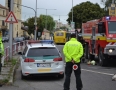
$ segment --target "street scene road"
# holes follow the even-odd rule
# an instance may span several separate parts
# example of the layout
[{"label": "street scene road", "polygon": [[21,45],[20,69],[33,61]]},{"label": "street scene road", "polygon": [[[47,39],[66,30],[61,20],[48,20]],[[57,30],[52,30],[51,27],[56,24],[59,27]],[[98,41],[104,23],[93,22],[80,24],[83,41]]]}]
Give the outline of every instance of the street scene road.
[{"label": "street scene road", "polygon": [[[75,70],[75,75],[73,71],[71,78],[70,86],[70,90],[78,90],[75,88],[81,89],[80,70],[80,57],[84,58],[85,62],[81,62],[81,77],[83,85],[83,90],[116,90],[116,80],[113,81],[112,78],[116,73],[116,15],[115,10],[116,12],[116,0],[56,0],[49,0],[49,2],[42,0],[0,0],[0,60],[0,90],[62,90],[68,88],[68,83],[65,84],[65,87],[63,87],[64,81],[69,82],[70,73],[71,69]],[[47,74],[57,75],[55,76],[30,76],[32,75],[36,75],[38,74],[40,75]],[[65,80],[64,73],[64,68],[66,64],[67,79]],[[65,44],[67,45],[64,50],[65,56],[63,54],[63,48]],[[76,83],[79,85],[76,87]],[[68,43],[68,41],[72,41]],[[66,61],[65,59],[66,55]]]},{"label": "street scene road", "polygon": [[[115,90],[116,88],[116,82],[111,79],[112,76],[115,72],[116,74],[116,69],[115,65],[114,67],[103,67],[96,65],[95,66],[89,65],[85,64],[87,63],[83,63],[81,64],[82,72],[82,78],[83,86],[83,90]],[[25,89],[32,90],[63,90],[63,87],[64,79],[58,79],[57,77],[43,76],[33,77],[29,77],[29,78],[25,80],[21,80],[20,67],[20,65],[16,72],[13,86],[4,86],[0,87],[0,90],[27,90]],[[73,72],[71,78],[70,90],[76,90],[75,77]],[[57,46],[61,53],[63,52],[62,51],[63,45],[57,45]],[[63,58],[64,58],[63,54],[62,53]]]}]

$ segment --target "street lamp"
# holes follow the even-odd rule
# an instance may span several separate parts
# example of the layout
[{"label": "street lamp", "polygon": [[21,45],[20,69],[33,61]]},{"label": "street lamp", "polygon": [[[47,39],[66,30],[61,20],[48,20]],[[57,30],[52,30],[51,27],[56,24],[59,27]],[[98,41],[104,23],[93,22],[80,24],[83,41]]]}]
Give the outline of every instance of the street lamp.
[{"label": "street lamp", "polygon": [[46,10],[46,20],[45,27],[47,31],[47,10],[57,10],[55,9],[50,9],[40,8],[36,8],[38,9],[42,9]]},{"label": "street lamp", "polygon": [[[34,22],[35,28],[35,32],[34,35],[35,33],[34,37],[35,35],[34,39],[36,40],[36,35],[37,23],[37,7],[36,10],[31,7],[30,7],[23,5],[15,3],[13,3],[27,8],[33,9],[32,10],[34,11],[35,15],[35,24]],[[36,8],[37,6],[37,0],[36,1]]]},{"label": "street lamp", "polygon": [[72,23],[73,21],[73,0],[72,1]]},{"label": "street lamp", "polygon": [[34,22],[35,27],[34,38],[35,41],[36,39],[37,27],[37,0],[36,1],[36,6],[35,19],[35,24]]},{"label": "street lamp", "polygon": [[72,19],[71,26],[73,30],[75,27],[75,23],[73,21],[73,0],[72,1]]}]

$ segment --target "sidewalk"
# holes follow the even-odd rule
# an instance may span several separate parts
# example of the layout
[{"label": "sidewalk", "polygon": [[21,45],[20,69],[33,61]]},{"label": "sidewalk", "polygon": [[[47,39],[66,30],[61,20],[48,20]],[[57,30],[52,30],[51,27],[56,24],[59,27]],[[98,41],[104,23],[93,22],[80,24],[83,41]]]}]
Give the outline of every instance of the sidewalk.
[{"label": "sidewalk", "polygon": [[21,57],[17,54],[13,56],[13,60],[12,60],[5,62],[5,64],[2,68],[0,78],[0,86],[4,84],[11,85],[13,84],[13,79],[15,72],[16,69],[19,63],[19,57]]}]

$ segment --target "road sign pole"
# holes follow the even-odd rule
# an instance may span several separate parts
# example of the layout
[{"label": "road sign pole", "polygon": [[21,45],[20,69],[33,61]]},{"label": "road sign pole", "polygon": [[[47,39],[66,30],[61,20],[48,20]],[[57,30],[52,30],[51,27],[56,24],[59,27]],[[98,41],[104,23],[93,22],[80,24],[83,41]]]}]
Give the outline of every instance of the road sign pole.
[{"label": "road sign pole", "polygon": [[[13,23],[10,23],[9,26],[9,45],[10,49],[9,47],[10,51],[9,49],[10,61],[12,58],[12,53],[13,49],[12,51],[13,40],[12,42],[13,38]],[[13,13],[13,9],[14,5],[13,4],[14,0],[11,0],[10,5],[11,6],[10,9]]]},{"label": "road sign pole", "polygon": [[35,27],[34,36],[34,40],[36,40],[37,36],[36,38],[37,30],[36,31],[37,26],[37,0],[36,1],[36,6],[35,19]]}]

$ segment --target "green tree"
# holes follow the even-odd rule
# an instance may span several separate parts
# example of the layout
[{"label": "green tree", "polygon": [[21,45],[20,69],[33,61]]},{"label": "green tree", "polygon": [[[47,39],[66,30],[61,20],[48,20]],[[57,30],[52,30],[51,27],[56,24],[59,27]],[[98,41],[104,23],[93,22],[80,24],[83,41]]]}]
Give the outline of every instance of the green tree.
[{"label": "green tree", "polygon": [[[40,32],[42,34],[43,31],[46,26],[47,23],[47,30],[52,31],[55,25],[55,23],[52,17],[48,15],[47,16],[46,18],[46,15],[40,15],[40,17],[37,17],[37,24],[38,30],[37,31],[37,35],[38,37],[38,32]],[[31,34],[31,33],[34,34],[35,26],[34,27],[35,17],[31,17],[33,18],[28,18],[26,22],[23,22],[24,25],[29,27],[28,33]],[[47,19],[47,22],[46,20]]]},{"label": "green tree", "polygon": [[[104,16],[105,12],[104,12],[103,8],[100,8],[99,4],[95,3],[97,4],[94,4],[89,1],[81,3],[78,5],[77,3],[77,5],[73,7],[73,20],[75,23],[75,28],[81,28],[82,23],[83,23],[90,20],[102,18],[100,17]],[[68,23],[71,23],[72,19],[72,10],[71,10],[68,15],[70,17],[67,19]]]},{"label": "green tree", "polygon": [[[34,34],[35,27],[34,22],[35,24],[35,17],[30,17],[32,18],[28,18],[24,23],[23,21],[24,26],[28,26],[28,34],[31,35],[29,34]],[[37,18],[37,27],[39,26],[39,22],[38,24],[39,18]]]}]

